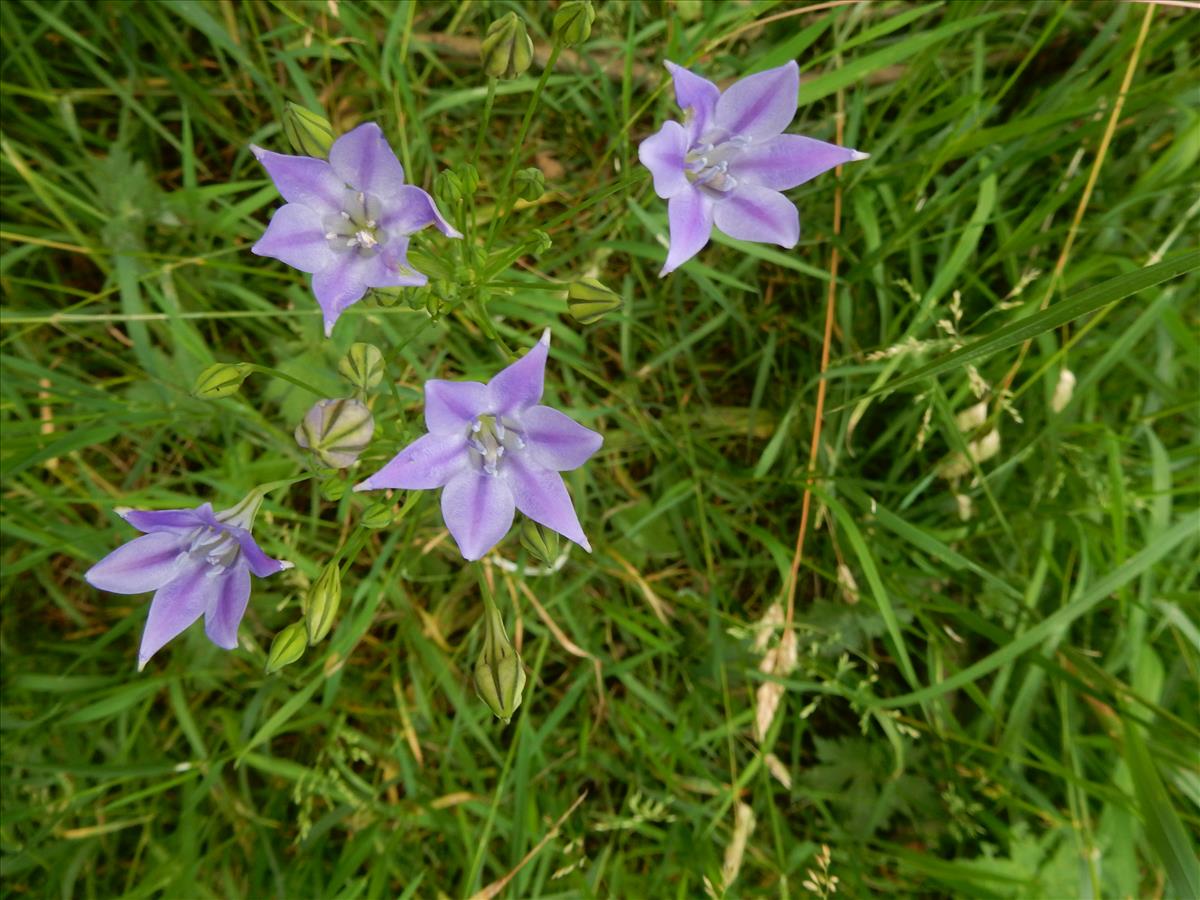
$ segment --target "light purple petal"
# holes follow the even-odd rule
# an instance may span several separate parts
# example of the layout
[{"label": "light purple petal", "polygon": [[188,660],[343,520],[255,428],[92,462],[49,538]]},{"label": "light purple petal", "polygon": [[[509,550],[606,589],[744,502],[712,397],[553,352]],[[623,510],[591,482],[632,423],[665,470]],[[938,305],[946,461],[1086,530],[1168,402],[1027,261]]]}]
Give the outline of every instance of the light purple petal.
[{"label": "light purple petal", "polygon": [[335,256],[333,263],[313,276],[313,291],[324,315],[325,333],[327,337],[331,334],[334,325],[344,310],[362,298],[370,286],[369,280],[375,269],[374,258],[363,258],[353,251]]},{"label": "light purple petal", "polygon": [[123,594],[134,594],[157,590],[178,574],[182,549],[180,535],[163,532],[143,535],[116,549],[86,572],[84,577],[92,586],[102,590]]},{"label": "light purple petal", "polygon": [[275,258],[303,272],[313,273],[329,267],[335,260],[335,254],[330,247],[322,223],[322,216],[310,207],[295,203],[288,203],[275,212],[265,233],[251,249],[257,255]]},{"label": "light purple petal", "polygon": [[471,468],[461,472],[448,482],[442,492],[441,503],[444,521],[464,557],[471,561],[480,559],[505,536],[513,522],[515,505],[512,493],[505,480]]},{"label": "light purple petal", "polygon": [[677,122],[667,121],[658,132],[641,142],[638,151],[639,159],[652,173],[655,192],[660,198],[667,199],[686,189],[689,183],[685,174],[685,159],[689,146],[686,130]]},{"label": "light purple petal", "polygon": [[731,135],[762,139],[780,134],[788,127],[795,115],[798,101],[799,71],[796,63],[792,61],[784,65],[743,78],[724,91],[717,103],[714,119],[715,125]]},{"label": "light purple petal", "polygon": [[205,630],[209,639],[219,647],[229,650],[236,648],[238,627],[245,613],[251,591],[250,572],[246,566],[236,564],[216,577],[209,576],[216,584],[216,590],[209,594],[209,604],[205,611]]},{"label": "light purple petal", "polygon": [[592,548],[583,532],[573,505],[562,478],[557,472],[541,469],[519,457],[507,458],[501,470],[510,487],[517,509],[536,522],[557,532],[590,552]]},{"label": "light purple petal", "polygon": [[341,210],[341,200],[345,187],[327,161],[310,157],[280,154],[252,145],[251,150],[272,179],[277,189],[287,203],[296,203],[311,207],[321,214],[333,213]]},{"label": "light purple petal", "polygon": [[502,370],[488,382],[489,410],[496,415],[512,415],[538,403],[543,393],[545,364],[547,359],[551,332],[547,329],[536,345],[522,357]]},{"label": "light purple petal", "polygon": [[782,134],[759,143],[751,144],[730,159],[730,173],[739,183],[754,184],[776,190],[786,190],[800,185],[837,166],[865,158],[864,154],[854,150],[799,135]]},{"label": "light purple petal", "polygon": [[147,533],[167,532],[177,534],[191,530],[206,524],[206,520],[201,517],[195,509],[182,509],[150,511],[146,510],[118,509],[117,513],[127,522],[140,531]]},{"label": "light purple petal", "polygon": [[563,413],[550,407],[537,405],[521,413],[522,434],[527,446],[527,451],[535,462],[544,468],[556,471],[571,470],[581,465],[599,449],[604,440],[600,434],[579,424]]},{"label": "light purple petal", "polygon": [[789,199],[779,192],[768,188],[751,185],[743,185],[732,191],[716,204],[715,215],[715,224],[722,232],[737,239],[774,244],[787,248],[793,248],[798,241],[800,231],[798,209]]},{"label": "light purple petal", "polygon": [[720,95],[720,90],[715,84],[683,67],[668,61],[665,64],[673,79],[677,103],[683,109],[691,109],[693,117],[688,124],[687,130],[689,139],[692,143],[705,133],[711,123]]},{"label": "light purple petal", "polygon": [[487,385],[472,381],[460,382],[435,379],[425,382],[425,420],[428,431],[436,433],[453,433],[464,434],[478,416],[490,412]]},{"label": "light purple petal", "polygon": [[673,271],[698,253],[708,243],[713,223],[713,200],[701,190],[691,187],[668,201],[669,247],[666,263],[660,273],[660,278]]},{"label": "light purple petal", "polygon": [[394,233],[407,235],[418,231],[431,223],[446,235],[453,238],[462,238],[461,234],[444,219],[431,196],[420,188],[410,185],[405,185],[380,198],[384,207],[379,224],[382,229],[390,235]]},{"label": "light purple petal", "polygon": [[269,557],[260,548],[250,532],[246,529],[226,526],[226,530],[232,534],[238,542],[242,552],[242,556],[251,572],[257,577],[265,578],[291,567],[291,563]]},{"label": "light purple petal", "polygon": [[354,490],[358,491],[382,489],[430,489],[442,487],[469,465],[466,432],[455,434],[426,434],[407,446],[380,470],[356,486]]},{"label": "light purple petal", "polygon": [[329,154],[330,165],[339,178],[356,190],[373,194],[386,205],[389,197],[396,193],[404,184],[403,168],[387,142],[379,126],[374,123],[365,123],[338,138],[331,146]]},{"label": "light purple petal", "polygon": [[152,601],[139,652],[139,670],[164,645],[192,624],[206,611],[218,589],[218,579],[209,576],[212,567],[201,561],[194,561],[185,566],[175,578],[158,590]]}]

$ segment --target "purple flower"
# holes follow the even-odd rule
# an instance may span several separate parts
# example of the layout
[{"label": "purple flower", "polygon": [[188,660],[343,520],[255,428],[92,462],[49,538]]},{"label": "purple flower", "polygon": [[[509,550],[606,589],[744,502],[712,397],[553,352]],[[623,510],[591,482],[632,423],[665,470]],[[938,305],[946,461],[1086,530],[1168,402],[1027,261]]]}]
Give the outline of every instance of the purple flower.
[{"label": "purple flower", "polygon": [[722,93],[715,84],[672,62],[665,63],[674,80],[677,103],[685,110],[684,124],[668,120],[659,132],[639,144],[639,160],[652,172],[655,192],[668,202],[670,246],[660,277],[679,267],[707,245],[713,225],[731,237],[793,248],[799,240],[799,216],[795,205],[780,192],[793,188],[838,165],[868,158],[866,154],[799,135],[783,134],[797,111],[799,71],[795,61],[741,79]]},{"label": "purple flower", "polygon": [[498,373],[489,383],[430,380],[425,385],[425,421],[429,432],[411,444],[354,490],[443,488],[441,502],[444,520],[465,559],[478,560],[506,535],[517,511],[591,551],[560,473],[578,468],[601,447],[603,437],[556,410],[540,404],[550,335],[549,329],[527,354]]},{"label": "purple flower", "polygon": [[287,204],[276,211],[265,234],[251,249],[256,255],[273,257],[313,276],[313,290],[324,314],[325,332],[328,337],[339,315],[372,288],[425,285],[427,277],[407,265],[408,236],[431,223],[449,237],[458,238],[462,235],[444,220],[428,193],[404,182],[404,170],[375,123],[366,123],[341,136],[331,146],[328,160],[279,154],[255,146],[251,148],[274,182]]},{"label": "purple flower", "polygon": [[250,575],[265,577],[291,567],[291,563],[266,557],[248,531],[263,495],[253,491],[239,506],[215,514],[208,503],[193,509],[146,511],[119,509],[118,514],[144,534],[114,551],[89,570],[84,577],[93,587],[125,595],[155,591],[139,651],[139,672],[161,647],[204,615],[206,635],[217,646],[230,650],[237,646],[237,630],[246,609],[250,592]]}]

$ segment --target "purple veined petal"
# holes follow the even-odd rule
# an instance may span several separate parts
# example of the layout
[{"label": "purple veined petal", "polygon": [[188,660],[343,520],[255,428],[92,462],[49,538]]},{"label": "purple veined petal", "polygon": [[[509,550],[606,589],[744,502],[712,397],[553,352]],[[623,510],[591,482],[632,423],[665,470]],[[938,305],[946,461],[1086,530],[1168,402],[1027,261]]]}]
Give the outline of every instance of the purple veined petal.
[{"label": "purple veined petal", "polygon": [[334,325],[343,311],[361,299],[371,285],[367,282],[374,271],[371,259],[363,257],[353,251],[342,254],[336,254],[333,263],[313,276],[313,291],[324,315],[325,336],[330,336]]},{"label": "purple veined petal", "polygon": [[513,415],[540,402],[544,386],[544,372],[550,340],[550,330],[546,329],[538,343],[522,357],[502,370],[489,381],[487,386],[489,411],[497,415]]},{"label": "purple veined petal", "polygon": [[448,482],[442,492],[441,503],[444,521],[464,557],[470,561],[481,559],[506,535],[513,522],[515,511],[515,502],[509,486],[504,479],[486,474],[472,467],[462,471]]},{"label": "purple veined petal", "polygon": [[515,456],[506,460],[501,470],[510,487],[517,509],[535,522],[553,530],[590,552],[591,546],[583,532],[571,499],[560,474],[530,465],[525,459]]},{"label": "purple veined petal", "polygon": [[686,129],[675,121],[666,121],[659,132],[642,141],[638,149],[639,160],[652,173],[655,192],[661,199],[668,199],[686,189],[689,184],[685,173],[686,169],[685,157],[690,147]]},{"label": "purple veined petal", "polygon": [[195,622],[207,609],[218,588],[218,579],[209,576],[210,566],[202,561],[192,560],[169,582],[159,589],[152,600],[138,655],[140,671],[159,649]]},{"label": "purple veined petal", "polygon": [[466,430],[456,434],[426,434],[407,446],[381,469],[356,486],[355,491],[385,489],[432,489],[442,487],[470,465],[468,454]]},{"label": "purple veined petal", "polygon": [[738,81],[723,92],[717,104],[714,119],[715,125],[731,135],[762,139],[780,134],[788,127],[795,115],[798,101],[799,71],[796,63],[791,61],[782,66],[751,75]]},{"label": "purple veined petal", "polygon": [[720,95],[720,90],[714,83],[668,60],[664,65],[672,75],[677,103],[683,109],[690,109],[693,117],[687,127],[689,142],[693,142],[706,132],[711,123]]},{"label": "purple veined petal", "polygon": [[837,166],[867,158],[867,154],[800,135],[782,134],[758,143],[752,143],[730,159],[729,173],[739,183],[753,184],[776,190],[786,190],[800,185]]},{"label": "purple veined petal", "polygon": [[275,258],[303,272],[313,273],[329,267],[335,260],[336,255],[330,247],[326,237],[321,215],[310,207],[295,203],[289,203],[278,209],[274,214],[265,233],[250,250],[257,255]]},{"label": "purple veined petal", "polygon": [[428,431],[436,433],[454,433],[463,434],[480,414],[490,413],[488,387],[480,382],[468,381],[463,382],[435,379],[425,382],[425,421]]},{"label": "purple veined petal", "polygon": [[526,451],[537,464],[546,469],[557,471],[566,471],[579,467],[600,448],[604,438],[598,433],[581,425],[563,413],[550,407],[538,405],[524,411],[521,415],[522,436],[526,444]]},{"label": "purple veined petal", "polygon": [[428,225],[432,224],[448,237],[461,238],[461,234],[443,218],[432,197],[423,189],[410,185],[404,185],[383,198],[384,208],[380,221],[380,227],[388,233],[409,234],[416,232]]},{"label": "purple veined petal", "polygon": [[290,562],[269,557],[260,548],[250,532],[244,528],[226,526],[225,530],[232,534],[238,542],[242,552],[242,557],[249,569],[256,577],[264,578],[293,567]]},{"label": "purple veined petal", "polygon": [[403,168],[377,124],[370,122],[361,125],[338,138],[330,148],[329,157],[330,165],[339,178],[355,190],[373,194],[386,206],[390,199],[405,183]]},{"label": "purple veined petal", "polygon": [[119,509],[115,511],[127,522],[140,531],[146,533],[168,533],[177,534],[190,531],[207,523],[194,509],[152,510]]},{"label": "purple veined petal", "polygon": [[669,242],[668,257],[660,274],[660,278],[673,271],[697,254],[708,243],[713,223],[713,200],[705,193],[693,186],[668,200]]},{"label": "purple veined petal", "polygon": [[790,200],[778,191],[754,185],[742,185],[727,194],[715,205],[715,224],[723,233],[735,238],[748,241],[776,244],[789,249],[795,246],[799,239],[800,230],[798,209]]},{"label": "purple veined petal", "polygon": [[251,149],[256,158],[264,167],[285,201],[311,207],[321,215],[339,212],[345,186],[327,161],[310,157],[280,154],[252,145]]},{"label": "purple veined petal", "polygon": [[184,548],[179,534],[163,532],[147,534],[117,548],[85,573],[84,579],[95,588],[121,594],[134,594],[157,590],[170,581],[178,574],[182,562],[180,558]]},{"label": "purple veined petal", "polygon": [[246,610],[251,590],[250,571],[245,565],[236,564],[216,576],[207,576],[215,585],[215,590],[209,592],[208,605],[205,610],[205,631],[209,639],[217,646],[229,650],[236,649],[238,628]]}]

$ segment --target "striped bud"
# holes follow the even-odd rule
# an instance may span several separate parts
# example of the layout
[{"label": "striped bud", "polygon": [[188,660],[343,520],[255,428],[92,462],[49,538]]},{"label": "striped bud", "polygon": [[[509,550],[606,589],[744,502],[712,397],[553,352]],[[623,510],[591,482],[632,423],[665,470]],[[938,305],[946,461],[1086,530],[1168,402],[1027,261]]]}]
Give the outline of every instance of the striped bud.
[{"label": "striped bud", "polygon": [[284,133],[292,147],[298,154],[319,158],[326,158],[334,139],[333,129],[328,120],[324,117],[292,102],[288,102],[285,107],[281,122]]},{"label": "striped bud", "polygon": [[372,505],[363,512],[361,523],[364,527],[372,529],[380,529],[390,526],[395,518],[392,505],[386,502],[381,502]]},{"label": "striped bud", "polygon": [[531,65],[533,53],[533,45],[522,20],[512,11],[491,24],[481,45],[481,58],[485,73],[492,77],[510,79],[523,74]]},{"label": "striped bud", "polygon": [[483,649],[474,668],[474,681],[478,695],[498,718],[508,724],[521,703],[526,677],[520,658],[509,641],[498,611],[490,602],[484,618],[485,635]]},{"label": "striped bud", "polygon": [[253,370],[253,365],[246,363],[217,363],[205,369],[198,377],[192,389],[193,396],[204,399],[216,399],[230,396],[238,392],[243,382]]},{"label": "striped bud", "polygon": [[319,400],[309,411],[295,431],[295,439],[301,448],[311,450],[324,465],[336,469],[346,468],[353,464],[369,443],[373,434],[374,424],[370,411],[364,403],[351,398]]},{"label": "striped bud", "polygon": [[525,519],[521,528],[521,542],[525,549],[536,559],[546,564],[551,565],[556,561],[559,554],[560,543],[558,534],[541,526],[529,519]]},{"label": "striped bud", "polygon": [[383,357],[381,351],[369,343],[359,342],[352,344],[347,354],[338,364],[338,371],[344,377],[357,389],[365,393],[380,384],[384,373]]},{"label": "striped bud", "polygon": [[620,308],[623,302],[620,296],[595,278],[585,277],[570,284],[568,288],[568,306],[570,314],[575,320],[585,325],[594,324],[607,314]]},{"label": "striped bud", "polygon": [[341,601],[341,576],[339,563],[335,560],[326,565],[317,580],[313,583],[305,597],[304,604],[305,622],[309,645],[315,645],[325,638],[332,629]]},{"label": "striped bud", "polygon": [[266,666],[266,673],[271,674],[299,660],[303,655],[308,644],[307,639],[305,622],[299,621],[288,626],[278,633],[274,639],[270,649]]},{"label": "striped bud", "polygon": [[545,175],[538,167],[528,167],[516,172],[515,180],[518,196],[529,202],[535,201],[541,197],[544,192],[545,184]]},{"label": "striped bud", "polygon": [[564,46],[571,47],[582,43],[588,39],[596,14],[591,2],[587,0],[569,0],[560,5],[553,19],[553,37]]}]

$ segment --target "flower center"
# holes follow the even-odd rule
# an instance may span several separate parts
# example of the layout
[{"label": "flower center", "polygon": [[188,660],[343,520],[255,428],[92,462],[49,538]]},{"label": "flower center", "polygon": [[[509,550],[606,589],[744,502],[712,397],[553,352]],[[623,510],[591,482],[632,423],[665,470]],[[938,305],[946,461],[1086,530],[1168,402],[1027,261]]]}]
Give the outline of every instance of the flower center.
[{"label": "flower center", "polygon": [[387,234],[377,226],[382,209],[378,199],[372,195],[362,192],[348,190],[343,194],[342,210],[338,213],[327,216],[322,223],[327,241],[333,250],[340,253],[355,252],[364,256],[376,253],[387,240]]},{"label": "flower center", "polygon": [[498,467],[505,453],[523,449],[525,445],[512,420],[492,415],[481,415],[475,419],[469,429],[468,438],[469,452],[473,462],[486,473],[493,476],[498,475]]},{"label": "flower center", "polygon": [[209,526],[205,526],[193,532],[190,545],[185,552],[194,558],[202,558],[212,569],[210,575],[220,574],[236,561],[241,548],[235,537],[226,531]]},{"label": "flower center", "polygon": [[727,193],[738,186],[737,179],[728,173],[730,162],[740,154],[750,141],[740,135],[715,143],[711,141],[698,143],[685,156],[686,176],[691,183],[698,187],[703,187],[718,193]]}]

